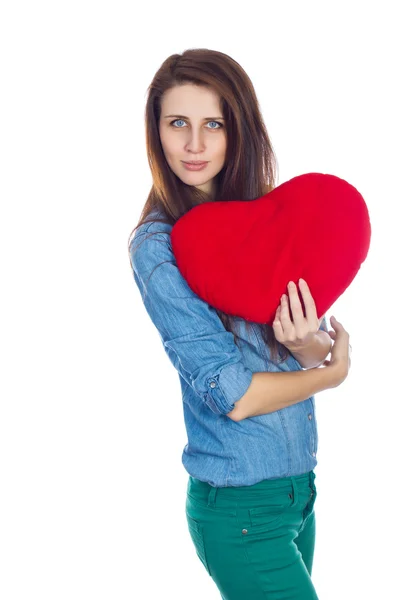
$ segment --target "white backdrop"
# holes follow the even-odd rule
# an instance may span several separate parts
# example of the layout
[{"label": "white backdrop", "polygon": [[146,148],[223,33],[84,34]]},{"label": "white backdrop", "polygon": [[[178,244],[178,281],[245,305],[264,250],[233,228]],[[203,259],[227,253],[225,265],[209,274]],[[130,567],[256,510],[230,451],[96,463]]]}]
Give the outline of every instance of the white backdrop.
[{"label": "white backdrop", "polygon": [[187,440],[178,377],[145,310],[130,270],[127,240],[139,217],[151,185],[144,140],[144,110],[147,86],[165,58],[188,48],[205,47],[225,52],[240,63],[252,79],[279,163],[279,184],[301,173],[316,171],[335,174],[351,182],[363,195],[370,211],[372,237],[369,255],[352,285],[326,314],[336,316],[349,332],[353,351],[350,375],[340,387],[316,395],[319,444],[316,484],[317,539],[312,579],[321,600],[400,598],[398,537],[399,405],[398,345],[399,205],[399,41],[394,2],[247,2],[241,7],[225,2],[142,4],[80,0],[67,2],[13,2],[1,7],[0,30],[1,259],[0,590],[1,600],[130,599],[219,600],[219,591],[196,556],[185,522],[186,473],[180,458]]}]

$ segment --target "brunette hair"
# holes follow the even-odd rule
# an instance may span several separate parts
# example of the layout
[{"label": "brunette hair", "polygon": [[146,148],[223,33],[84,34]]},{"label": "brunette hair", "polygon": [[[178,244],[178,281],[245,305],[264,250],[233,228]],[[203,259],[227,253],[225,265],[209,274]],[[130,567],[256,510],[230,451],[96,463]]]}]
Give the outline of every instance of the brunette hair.
[{"label": "brunette hair", "polygon": [[[185,50],[182,54],[173,54],[164,61],[156,73],[149,87],[145,111],[145,134],[147,154],[153,182],[138,223],[130,234],[128,245],[129,251],[134,231],[143,224],[149,222],[167,223],[173,226],[179,218],[196,205],[213,200],[208,194],[181,181],[170,168],[165,158],[159,135],[159,123],[162,95],[170,88],[188,83],[209,88],[219,95],[227,138],[227,148],[224,166],[216,177],[216,188],[215,201],[253,201],[276,188],[277,161],[265,126],[252,82],[241,66],[229,56],[219,51],[198,48]],[[276,360],[279,354],[282,360],[287,360],[288,349],[278,342],[270,325],[253,323],[258,326],[263,340],[271,349],[272,360]],[[215,308],[225,328],[232,333],[237,344],[233,317]],[[147,219],[150,213],[156,209],[164,213],[164,217]]]}]

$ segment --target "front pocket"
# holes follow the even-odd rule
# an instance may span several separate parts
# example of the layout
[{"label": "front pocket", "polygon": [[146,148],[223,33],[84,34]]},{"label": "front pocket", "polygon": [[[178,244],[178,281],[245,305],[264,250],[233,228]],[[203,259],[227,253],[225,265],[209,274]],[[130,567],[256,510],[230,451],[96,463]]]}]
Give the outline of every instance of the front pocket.
[{"label": "front pocket", "polygon": [[205,550],[203,528],[201,524],[186,513],[187,521],[190,535],[198,556],[210,576],[211,576],[206,554]]},{"label": "front pocket", "polygon": [[281,524],[283,520],[283,515],[286,510],[287,505],[283,504],[275,505],[270,505],[262,507],[252,508],[248,509],[249,518],[251,526],[257,529],[259,527],[264,528],[271,529]]},{"label": "front pocket", "polygon": [[293,499],[292,494],[283,495],[271,492],[270,496],[264,493],[259,506],[254,506],[246,509],[246,517],[251,528],[257,531],[273,529],[278,526],[283,522],[283,518],[294,502]]},{"label": "front pocket", "polygon": [[191,506],[197,510],[196,515],[199,510],[202,511],[210,511],[214,514],[221,514],[221,517],[225,516],[229,516],[236,517],[236,510],[224,507],[209,506],[206,502],[202,501],[188,493],[187,494],[187,499],[186,503],[187,507]]}]

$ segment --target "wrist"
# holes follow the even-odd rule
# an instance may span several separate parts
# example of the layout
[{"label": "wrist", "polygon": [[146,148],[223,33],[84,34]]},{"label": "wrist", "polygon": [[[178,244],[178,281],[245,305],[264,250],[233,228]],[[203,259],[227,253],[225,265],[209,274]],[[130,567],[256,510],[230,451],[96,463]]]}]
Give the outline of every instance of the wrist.
[{"label": "wrist", "polygon": [[339,363],[332,363],[325,367],[325,370],[328,371],[328,376],[330,380],[330,387],[333,388],[338,387],[346,378],[348,374],[348,369],[347,371],[344,364],[337,362]]},{"label": "wrist", "polygon": [[314,345],[316,337],[317,337],[317,332],[316,332],[312,334],[311,333],[306,343],[300,344],[295,344],[288,342],[289,343],[284,343],[285,347],[292,353],[298,353],[307,352],[308,349]]}]

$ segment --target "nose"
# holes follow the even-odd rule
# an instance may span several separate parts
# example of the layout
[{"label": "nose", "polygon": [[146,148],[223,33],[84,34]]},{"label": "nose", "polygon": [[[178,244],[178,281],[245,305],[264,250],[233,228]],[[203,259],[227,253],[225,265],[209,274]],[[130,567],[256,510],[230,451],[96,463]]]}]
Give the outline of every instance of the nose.
[{"label": "nose", "polygon": [[188,133],[188,139],[186,145],[186,149],[191,151],[192,153],[197,154],[204,150],[204,145],[203,134],[194,130],[190,133]]}]

